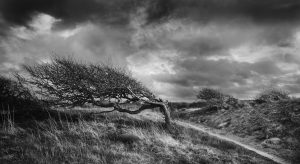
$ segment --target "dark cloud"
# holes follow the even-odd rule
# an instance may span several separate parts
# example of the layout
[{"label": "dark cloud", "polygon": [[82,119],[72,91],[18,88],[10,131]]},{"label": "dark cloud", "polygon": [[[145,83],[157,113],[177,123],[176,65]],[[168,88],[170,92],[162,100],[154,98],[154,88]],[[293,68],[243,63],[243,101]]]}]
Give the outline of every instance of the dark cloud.
[{"label": "dark cloud", "polygon": [[255,1],[247,0],[242,6],[242,7],[246,14],[248,14],[252,16],[255,20],[271,22],[274,21],[299,21],[300,13],[300,2],[297,0],[273,0]]},{"label": "dark cloud", "polygon": [[242,80],[238,80],[240,76],[244,74],[244,77],[250,77],[251,75],[251,70],[246,69],[250,66],[250,64],[244,63],[233,62],[226,60],[215,61],[202,59],[197,59],[195,60],[188,60],[180,61],[176,66],[175,70],[177,70],[176,74],[172,75],[165,75],[165,74],[154,76],[155,79],[162,82],[175,84],[181,86],[214,86],[225,87],[232,84],[233,81],[239,81],[242,83],[243,80],[247,80],[244,78]]},{"label": "dark cloud", "polygon": [[212,36],[207,37],[199,36],[201,37],[191,38],[183,38],[179,40],[171,41],[170,40],[171,44],[173,41],[173,46],[182,51],[189,52],[190,54],[200,56],[198,55],[205,56],[218,53],[222,51],[228,47],[225,42],[220,41],[220,38],[216,38]]},{"label": "dark cloud", "polygon": [[212,0],[208,1],[204,0],[174,0],[173,2],[175,7],[174,12],[178,13],[177,16],[184,16],[184,17],[189,15],[199,20],[209,20],[213,18],[217,19],[224,18],[230,18],[247,17],[255,21],[259,22],[263,22],[292,21],[298,21],[300,14],[300,2],[297,0],[266,0],[262,1],[244,0],[225,0],[221,1],[217,0]]},{"label": "dark cloud", "polygon": [[6,23],[3,18],[1,14],[0,15],[0,37],[5,37],[9,29],[8,25]]},{"label": "dark cloud", "polygon": [[125,1],[117,0],[110,1],[102,0],[42,0],[44,1],[36,0],[2,0],[0,3],[0,9],[4,19],[9,23],[13,25],[26,25],[32,18],[36,13],[43,13],[51,15],[57,18],[62,20],[64,24],[71,25],[82,22],[90,21],[99,19],[104,22],[115,23],[121,23],[127,20],[129,12],[134,6],[134,1],[130,0]]},{"label": "dark cloud", "polygon": [[43,13],[48,14],[58,19],[62,20],[59,25],[59,27],[71,26],[80,23],[90,21],[105,23],[116,25],[121,25],[128,24],[130,18],[130,14],[134,13],[138,8],[142,7],[146,8],[148,22],[155,22],[160,19],[166,16],[171,14],[172,3],[168,0],[157,0],[153,1],[147,0],[82,0],[42,0],[44,1],[36,0],[0,0],[0,13],[3,17],[6,22],[12,26],[15,25],[19,25],[26,26],[35,14],[39,13]]},{"label": "dark cloud", "polygon": [[270,61],[259,61],[251,65],[251,70],[261,75],[266,76],[278,75],[283,73],[279,67],[274,62],[269,60]]},{"label": "dark cloud", "polygon": [[297,59],[297,55],[289,53],[281,53],[274,55],[274,60],[275,60],[286,63],[291,64],[300,64],[300,61],[298,57]]},{"label": "dark cloud", "polygon": [[214,19],[221,19],[226,18],[226,22],[233,18],[245,17],[258,22],[284,22],[299,21],[300,15],[300,2],[297,0],[266,0],[262,1],[244,0],[209,0],[211,1],[203,0],[108,0],[42,0],[1,0],[0,5],[0,12],[5,20],[7,22],[14,25],[25,25],[32,17],[35,13],[45,13],[53,16],[57,18],[62,19],[64,23],[69,24],[77,23],[90,20],[100,20],[100,21],[114,24],[122,24],[127,23],[131,13],[140,7],[146,7],[147,17],[147,22],[155,22],[164,18],[188,18],[204,22]]},{"label": "dark cloud", "polygon": [[[267,87],[269,85],[286,84],[287,82],[282,81],[280,76],[283,75],[283,71],[278,67],[276,62],[272,61],[273,60],[260,61],[253,63],[249,63],[229,60],[225,59],[215,60],[208,60],[204,58],[199,58],[197,59],[185,60],[178,63],[174,69],[176,72],[176,74],[164,74],[164,73],[153,76],[154,79],[160,82],[175,85],[179,87],[184,87],[190,90],[194,87],[209,87],[218,88],[236,96],[242,95],[243,97],[250,92],[259,88]],[[276,81],[272,80],[274,77]],[[248,90],[247,93],[244,91]]]},{"label": "dark cloud", "polygon": [[299,27],[294,24],[287,23],[258,25],[247,19],[243,19],[243,22],[233,22],[227,23],[215,21],[204,25],[197,22],[184,20],[171,20],[156,26],[150,26],[139,30],[138,33],[141,34],[136,41],[139,48],[144,50],[163,49],[161,48],[170,49],[175,49],[189,56],[203,57],[208,56],[226,56],[230,55],[230,50],[244,45],[249,45],[258,47],[261,46],[275,46],[279,48],[287,48],[295,46],[294,41],[296,33]]}]

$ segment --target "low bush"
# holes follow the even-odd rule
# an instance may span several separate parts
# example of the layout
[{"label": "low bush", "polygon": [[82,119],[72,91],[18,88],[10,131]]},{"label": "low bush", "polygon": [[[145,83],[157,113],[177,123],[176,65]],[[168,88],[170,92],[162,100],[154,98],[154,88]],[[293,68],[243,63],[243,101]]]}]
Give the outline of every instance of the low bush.
[{"label": "low bush", "polygon": [[11,79],[0,76],[0,101],[1,103],[0,110],[19,110],[30,109],[34,109],[39,107],[39,103],[37,98],[30,92],[30,90],[18,82]]},{"label": "low bush", "polygon": [[256,101],[261,103],[266,102],[274,102],[284,100],[286,100],[290,99],[288,92],[286,92],[286,91],[274,88],[269,88],[271,89],[267,89],[263,91],[259,94],[257,96]]},{"label": "low bush", "polygon": [[230,95],[225,94],[218,90],[210,88],[204,88],[200,90],[197,96],[198,99],[205,100],[208,104],[210,106],[214,106],[220,108],[228,109],[231,108],[236,108],[240,106],[238,99],[237,99]]},{"label": "low bush", "polygon": [[222,99],[224,98],[224,94],[222,93],[218,90],[210,88],[204,88],[200,90],[197,96],[198,99],[207,100],[218,99]]}]

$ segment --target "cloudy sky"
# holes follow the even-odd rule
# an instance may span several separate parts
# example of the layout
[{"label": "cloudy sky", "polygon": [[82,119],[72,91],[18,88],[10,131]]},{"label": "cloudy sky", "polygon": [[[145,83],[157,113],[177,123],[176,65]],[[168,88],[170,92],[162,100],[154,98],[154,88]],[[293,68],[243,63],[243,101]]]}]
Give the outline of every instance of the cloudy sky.
[{"label": "cloudy sky", "polygon": [[0,0],[0,74],[6,76],[15,71],[21,71],[20,65],[38,62],[48,62],[51,55],[66,56],[73,56],[78,59],[94,63],[107,62],[124,67],[132,72],[133,76],[142,82],[160,97],[176,101],[186,100],[193,101],[199,88],[208,87],[220,89],[224,92],[243,99],[251,98],[264,88],[277,87],[288,91],[293,95],[300,95],[300,0],[294,0],[42,0]]}]

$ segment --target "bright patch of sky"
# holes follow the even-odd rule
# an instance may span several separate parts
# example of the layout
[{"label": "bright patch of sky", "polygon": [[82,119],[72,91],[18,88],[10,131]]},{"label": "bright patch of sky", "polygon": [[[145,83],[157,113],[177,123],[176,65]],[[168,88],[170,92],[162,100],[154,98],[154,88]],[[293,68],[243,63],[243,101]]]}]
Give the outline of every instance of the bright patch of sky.
[{"label": "bright patch of sky", "polygon": [[79,26],[73,29],[62,30],[60,31],[52,32],[52,29],[55,24],[55,23],[59,23],[62,20],[58,19],[57,19],[47,14],[39,13],[41,14],[37,14],[28,25],[28,27],[23,26],[17,27],[13,27],[12,29],[12,33],[17,37],[21,39],[30,40],[36,37],[38,37],[42,35],[56,35],[61,37],[66,38],[70,37],[74,35],[80,31],[81,27]]}]

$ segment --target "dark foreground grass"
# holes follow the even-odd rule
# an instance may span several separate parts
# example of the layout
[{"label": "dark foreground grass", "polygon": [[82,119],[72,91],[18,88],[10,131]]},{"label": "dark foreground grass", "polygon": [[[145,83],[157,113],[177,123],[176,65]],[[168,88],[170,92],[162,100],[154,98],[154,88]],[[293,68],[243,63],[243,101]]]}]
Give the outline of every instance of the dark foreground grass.
[{"label": "dark foreground grass", "polygon": [[31,120],[30,127],[23,123],[15,123],[12,116],[2,119],[0,134],[0,163],[56,163],[106,163],[110,164],[129,163],[139,163],[143,164],[152,163],[176,163],[180,164],[223,163],[273,163],[268,160],[229,143],[212,138],[207,135],[194,130],[174,125],[170,130],[166,130],[163,125],[163,122],[150,120],[142,117],[116,113],[99,115],[87,120],[79,115],[77,120],[49,118],[45,120]]}]

